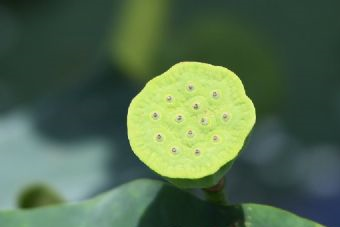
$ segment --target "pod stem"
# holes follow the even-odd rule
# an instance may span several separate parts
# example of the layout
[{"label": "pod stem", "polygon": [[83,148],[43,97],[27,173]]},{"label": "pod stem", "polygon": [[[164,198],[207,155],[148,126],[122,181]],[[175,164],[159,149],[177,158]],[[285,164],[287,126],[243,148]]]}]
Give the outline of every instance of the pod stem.
[{"label": "pod stem", "polygon": [[227,196],[225,190],[225,177],[223,177],[216,185],[209,188],[206,188],[202,189],[205,195],[207,201],[217,204],[222,205],[226,205],[228,204],[227,200]]}]

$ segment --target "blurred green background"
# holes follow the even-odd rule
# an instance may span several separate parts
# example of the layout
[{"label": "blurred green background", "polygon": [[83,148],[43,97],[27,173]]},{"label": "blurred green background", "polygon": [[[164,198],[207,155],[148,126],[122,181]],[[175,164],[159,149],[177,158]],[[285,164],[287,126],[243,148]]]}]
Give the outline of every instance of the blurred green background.
[{"label": "blurred green background", "polygon": [[175,63],[182,61],[200,61],[227,67],[236,72],[244,82],[247,91],[257,107],[258,120],[249,144],[228,176],[228,189],[232,203],[247,202],[265,203],[287,209],[330,226],[340,226],[339,212],[340,192],[340,1],[331,0],[321,1],[225,0],[202,1],[158,0],[127,0],[123,1],[105,0],[61,0],[57,1],[27,0],[0,0],[0,209],[14,208],[19,192],[28,185],[41,182],[49,185],[61,193],[67,200],[74,201],[85,199],[135,178],[145,177],[158,178],[134,156],[128,144],[126,133],[126,115],[130,100],[143,86],[147,80],[163,72]]}]

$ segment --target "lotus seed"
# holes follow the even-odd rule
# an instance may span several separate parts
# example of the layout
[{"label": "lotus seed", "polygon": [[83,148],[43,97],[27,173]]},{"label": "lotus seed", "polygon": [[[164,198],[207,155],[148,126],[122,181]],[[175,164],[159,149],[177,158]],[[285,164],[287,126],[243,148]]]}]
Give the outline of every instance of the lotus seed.
[{"label": "lotus seed", "polygon": [[177,115],[176,118],[176,120],[178,123],[183,121],[183,116],[181,115]]},{"label": "lotus seed", "polygon": [[159,114],[156,112],[155,111],[152,115],[152,118],[155,120],[159,119]]},{"label": "lotus seed", "polygon": [[193,91],[194,90],[194,86],[191,84],[189,84],[187,88],[189,92],[190,91]]},{"label": "lotus seed", "polygon": [[195,149],[195,153],[194,151],[195,155],[199,156],[197,155],[200,155],[201,151],[199,149]]},{"label": "lotus seed", "polygon": [[201,124],[204,125],[208,125],[208,119],[206,118],[201,118]]},{"label": "lotus seed", "polygon": [[229,117],[228,113],[223,113],[222,117],[224,121],[227,121]]},{"label": "lotus seed", "polygon": [[215,142],[219,141],[219,137],[216,135],[213,136],[213,141]]},{"label": "lotus seed", "polygon": [[159,142],[163,141],[163,137],[159,132],[156,136],[156,140]]},{"label": "lotus seed", "polygon": [[166,99],[167,102],[172,102],[173,98],[172,96],[167,96]]},{"label": "lotus seed", "polygon": [[212,93],[212,97],[215,99],[218,99],[219,97],[219,95],[217,91],[213,91]]},{"label": "lotus seed", "polygon": [[171,150],[172,153],[176,154],[178,151],[176,147],[173,147]]},{"label": "lotus seed", "polygon": [[193,131],[191,130],[190,129],[187,133],[188,137],[193,137]]},{"label": "lotus seed", "polygon": [[199,104],[198,103],[194,103],[193,105],[193,109],[196,110],[200,109],[199,108]]}]

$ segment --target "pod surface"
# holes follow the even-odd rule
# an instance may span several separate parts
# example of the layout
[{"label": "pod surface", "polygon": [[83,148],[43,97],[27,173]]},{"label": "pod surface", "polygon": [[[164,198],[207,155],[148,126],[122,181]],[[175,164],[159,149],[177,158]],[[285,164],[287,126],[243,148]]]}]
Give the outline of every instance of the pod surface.
[{"label": "pod surface", "polygon": [[128,112],[128,137],[132,149],[142,162],[157,173],[168,178],[183,179],[200,179],[217,173],[219,169],[236,158],[243,146],[246,138],[252,129],[256,119],[254,106],[251,100],[247,97],[241,80],[231,71],[223,67],[197,62],[183,62],[175,65],[161,75],[149,81],[139,94],[132,100]]}]

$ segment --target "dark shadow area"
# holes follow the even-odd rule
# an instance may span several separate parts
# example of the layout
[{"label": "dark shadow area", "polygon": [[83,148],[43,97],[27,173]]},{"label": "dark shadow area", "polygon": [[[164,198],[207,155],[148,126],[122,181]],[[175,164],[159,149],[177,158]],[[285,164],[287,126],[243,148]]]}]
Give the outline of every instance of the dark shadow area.
[{"label": "dark shadow area", "polygon": [[77,0],[46,1],[36,0],[27,1],[15,0],[5,0],[5,2],[0,1],[0,80],[14,95],[13,102],[18,105],[23,104],[31,104],[33,100],[38,100],[47,94],[61,92],[84,81],[90,77],[102,62],[103,58],[103,44],[110,32],[116,1],[106,0],[100,0],[95,3],[90,0],[83,1]]},{"label": "dark shadow area", "polygon": [[145,227],[156,226],[160,227],[171,226],[196,227],[244,227],[244,214],[241,206],[230,206],[226,207],[209,204],[189,194],[170,186],[164,185],[149,207],[145,211],[139,222],[138,227]]},{"label": "dark shadow area", "polygon": [[113,140],[118,135],[126,137],[126,117],[129,104],[131,100],[138,91],[138,87],[128,81],[127,76],[108,66],[91,79],[71,88],[68,92],[43,99],[36,105],[35,118],[36,126],[39,131],[52,138],[64,141],[70,141],[86,139],[92,137],[104,137]]}]

